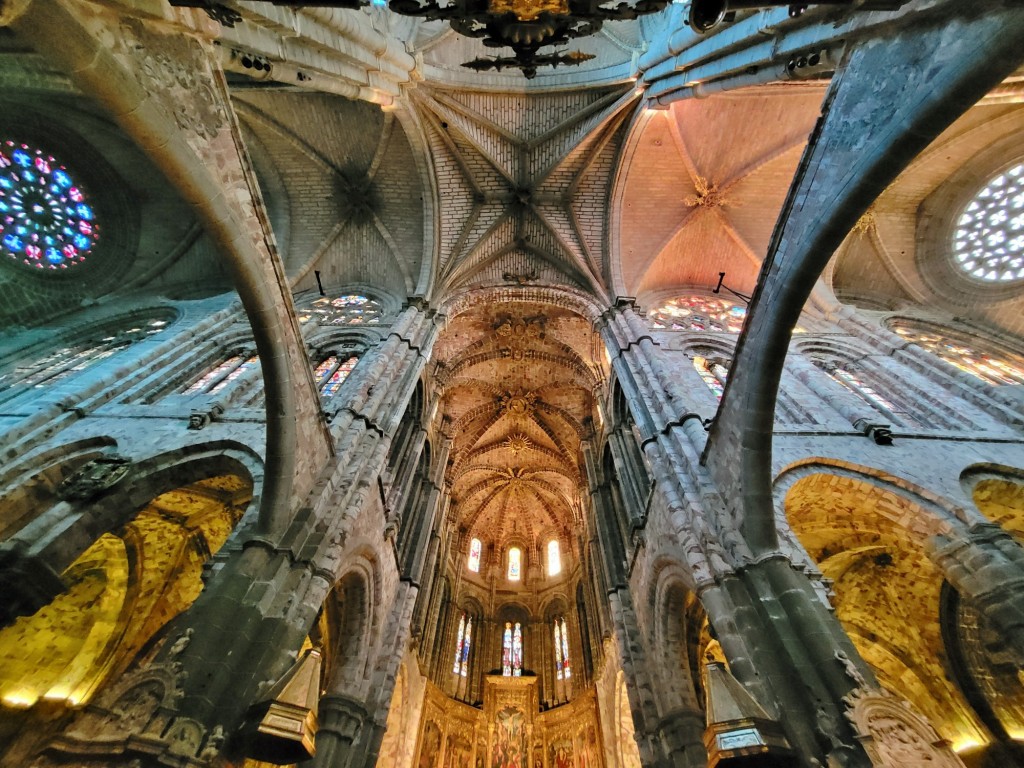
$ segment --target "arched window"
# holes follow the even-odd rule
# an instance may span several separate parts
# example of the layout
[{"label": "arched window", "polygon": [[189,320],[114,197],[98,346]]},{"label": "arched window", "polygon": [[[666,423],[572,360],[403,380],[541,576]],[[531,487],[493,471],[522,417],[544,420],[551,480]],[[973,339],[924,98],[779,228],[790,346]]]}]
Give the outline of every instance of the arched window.
[{"label": "arched window", "polygon": [[168,319],[152,319],[131,324],[127,327],[106,330],[78,344],[63,347],[41,358],[18,365],[13,371],[0,377],[0,390],[17,384],[42,388],[80,372],[146,338],[164,331],[168,325]]},{"label": "arched window", "polygon": [[968,340],[957,334],[924,328],[900,324],[893,326],[892,330],[909,341],[914,343],[947,362],[989,384],[995,385],[1014,384],[1024,384],[1024,358],[1005,351],[982,350],[979,345]]},{"label": "arched window", "polygon": [[976,279],[988,282],[1003,283],[1024,279],[1024,163],[1020,163],[989,180],[967,205],[958,220],[953,236],[953,255],[956,266],[964,273]]},{"label": "arched window", "polygon": [[874,387],[867,383],[860,377],[844,368],[837,365],[826,365],[822,367],[830,377],[871,405],[897,417],[902,421],[913,422],[912,417],[899,405],[878,393]]},{"label": "arched window", "polygon": [[506,622],[503,639],[502,672],[504,676],[522,676],[523,643],[521,624],[517,621],[514,625],[510,622]]},{"label": "arched window", "polygon": [[453,668],[453,673],[466,677],[468,673],[468,665],[472,631],[472,617],[463,612],[460,618]]},{"label": "arched window", "polygon": [[558,575],[561,570],[561,565],[559,543],[557,539],[552,539],[548,545],[548,575],[553,576]]},{"label": "arched window", "polygon": [[520,676],[522,671],[522,663],[524,652],[521,624],[517,622],[514,626],[512,642],[512,676]]},{"label": "arched window", "polygon": [[670,300],[647,314],[654,329],[705,331],[736,333],[741,332],[747,309],[727,299],[698,296],[684,296]]},{"label": "arched window", "polygon": [[728,361],[722,358],[710,358],[699,355],[694,355],[693,364],[698,373],[719,402],[723,395],[728,375]]},{"label": "arched window", "polygon": [[335,355],[331,355],[324,359],[314,370],[314,376],[319,392],[325,397],[331,397],[335,395],[354,368],[358,362],[358,357],[352,355],[346,359]]},{"label": "arched window", "polygon": [[508,557],[508,565],[507,578],[511,581],[519,581],[521,577],[521,549],[514,547],[509,550]]},{"label": "arched window", "polygon": [[361,294],[349,294],[335,298],[321,297],[313,301],[307,310],[299,314],[300,323],[305,323],[315,319],[320,325],[366,325],[379,323],[383,315],[383,305],[378,301]]},{"label": "arched window", "polygon": [[468,563],[469,570],[475,573],[479,572],[481,559],[482,547],[481,541],[476,538],[471,539]]},{"label": "arched window", "polygon": [[258,356],[248,356],[240,352],[233,355],[205,373],[182,390],[183,394],[189,395],[204,394],[217,394],[247,371],[256,367],[259,361]]},{"label": "arched window", "polygon": [[554,624],[554,644],[556,667],[556,678],[560,680],[564,679],[568,680],[571,676],[571,668],[569,656],[567,624],[563,616],[555,619]]}]

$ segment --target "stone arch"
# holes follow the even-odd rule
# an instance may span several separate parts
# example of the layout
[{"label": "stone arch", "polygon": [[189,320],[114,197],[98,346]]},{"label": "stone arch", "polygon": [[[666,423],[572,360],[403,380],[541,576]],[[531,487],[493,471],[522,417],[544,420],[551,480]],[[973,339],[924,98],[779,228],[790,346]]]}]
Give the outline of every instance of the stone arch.
[{"label": "stone arch", "polygon": [[325,650],[331,657],[332,674],[327,683],[328,693],[342,695],[361,700],[361,694],[371,661],[370,644],[374,622],[375,601],[374,596],[375,569],[369,561],[361,559],[339,578],[329,596],[325,606],[330,636],[330,647]]},{"label": "stone arch", "polygon": [[897,501],[915,512],[911,515],[896,512],[898,508],[888,504],[878,507],[879,512],[890,516],[894,523],[908,528],[922,541],[931,536],[949,533],[953,530],[978,523],[982,518],[972,511],[911,482],[879,469],[827,457],[811,457],[790,464],[779,473],[774,483],[774,495],[776,502],[776,525],[783,535],[791,536],[791,521],[786,514],[785,499],[795,484],[812,475],[824,474],[837,478],[834,483],[862,482],[879,489],[878,493],[889,501]]},{"label": "stone arch", "polygon": [[[156,497],[214,476],[229,475],[243,478],[247,488],[242,518],[257,508],[262,485],[262,463],[248,447],[228,440],[183,447],[133,461],[134,457],[107,450],[97,452],[84,461],[75,447],[72,461],[77,467],[62,483],[46,508],[31,516],[31,522],[23,526],[0,545],[0,584],[10,590],[6,608],[0,615],[8,620],[26,613],[31,614],[63,589],[59,575],[89,548],[99,536],[116,531],[129,522]],[[52,450],[51,472],[60,472],[68,459],[65,450]],[[78,442],[78,446],[109,444],[115,442],[106,436]]]},{"label": "stone arch", "polygon": [[694,591],[688,584],[693,580],[685,577],[683,569],[676,564],[668,564],[662,559],[649,594],[654,651],[659,667],[667,677],[658,691],[663,715],[680,710],[703,711],[704,703],[701,660],[710,639],[708,617]]},{"label": "stone arch", "polygon": [[[0,718],[0,742],[15,743],[12,749],[25,749],[28,742],[47,737],[55,712],[83,705],[139,658],[151,660],[160,649],[170,622],[190,607],[203,589],[203,566],[228,540],[252,499],[252,477],[210,461],[183,469],[167,468],[162,486],[150,486],[150,498],[111,530],[100,533],[60,574],[62,591],[0,631],[0,696],[8,706],[23,710],[16,721],[22,735],[17,739],[7,738],[12,718]],[[35,707],[40,698],[47,703],[42,709]]]},{"label": "stone arch", "polygon": [[969,467],[962,472],[960,478],[961,486],[974,503],[981,515],[1011,533],[1020,541],[1024,541],[1024,469],[992,464],[981,464]]},{"label": "stone arch", "polygon": [[790,530],[831,585],[831,597],[836,615],[864,660],[873,668],[881,684],[908,700],[930,720],[942,736],[956,745],[987,742],[989,734],[960,690],[951,682],[947,654],[940,623],[943,574],[925,553],[925,541],[959,523],[952,516],[936,514],[938,504],[920,504],[902,483],[901,492],[892,477],[886,485],[865,472],[831,471],[822,467],[795,473],[784,485],[783,508]]},{"label": "stone arch", "polygon": [[[779,543],[772,508],[771,449],[775,408],[786,354],[794,328],[820,274],[845,237],[872,202],[924,148],[1004,74],[991,66],[997,51],[1011,52],[1018,35],[1007,26],[986,40],[992,46],[985,56],[972,56],[966,36],[960,39],[962,55],[932,73],[943,86],[943,96],[917,91],[912,67],[903,76],[884,78],[886,87],[871,94],[872,106],[880,115],[886,105],[899,104],[903,120],[889,131],[847,140],[847,109],[865,109],[864,96],[852,83],[880,75],[882,65],[875,48],[865,47],[851,51],[843,79],[837,80],[807,149],[784,212],[772,240],[748,312],[747,322],[738,347],[732,378],[709,437],[704,461],[725,494],[744,501],[732,526],[740,531],[755,558],[776,551]],[[911,37],[923,52],[949,46],[934,30],[921,28],[886,40],[884,48],[893,51]],[[826,208],[807,203],[830,191],[835,193]],[[1014,67],[1012,55],[1003,70],[1008,71]],[[977,28],[964,21],[964,32]],[[741,458],[734,449],[743,446]]]},{"label": "stone arch", "polygon": [[50,446],[18,456],[10,457],[11,461],[0,473],[0,541],[6,540],[58,501],[59,487],[84,464],[100,456],[106,451],[116,446],[116,441],[112,437],[98,436],[55,446]]}]

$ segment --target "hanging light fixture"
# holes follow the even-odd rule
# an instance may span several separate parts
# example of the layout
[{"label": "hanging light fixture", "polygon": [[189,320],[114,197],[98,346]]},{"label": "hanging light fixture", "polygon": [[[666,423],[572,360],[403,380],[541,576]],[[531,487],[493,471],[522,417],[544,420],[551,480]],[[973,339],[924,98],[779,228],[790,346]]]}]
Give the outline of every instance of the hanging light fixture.
[{"label": "hanging light fixture", "polygon": [[[368,5],[387,6],[395,13],[431,21],[447,21],[455,32],[467,37],[480,39],[485,47],[493,49],[511,48],[513,54],[477,58],[461,65],[477,71],[519,69],[528,80],[535,77],[539,67],[574,66],[594,58],[594,55],[575,50],[541,50],[569,44],[574,39],[591,36],[599,32],[605,22],[631,20],[664,10],[671,0],[508,0],[443,0],[443,5],[437,0],[272,0],[275,5],[294,7],[319,7],[355,9]],[[786,6],[791,16],[799,16],[811,5],[835,5],[857,10],[897,10],[908,0],[819,0],[807,3],[780,2],[776,0],[691,0],[686,21],[692,29],[702,34],[735,18],[736,12]],[[243,16],[218,0],[168,0],[173,6],[202,8],[214,19],[227,26],[234,26]]]},{"label": "hanging light fixture", "polygon": [[[606,6],[607,0],[449,0],[443,5],[434,0],[274,0],[274,4],[293,7],[357,8],[368,5],[387,5],[393,12],[430,21],[447,21],[455,32],[468,37],[480,39],[485,47],[493,49],[512,48],[512,55],[480,57],[462,65],[475,71],[519,69],[527,79],[535,77],[539,67],[574,66],[594,58],[594,55],[575,50],[566,51],[542,50],[554,46],[564,46],[574,39],[593,35],[600,31],[604,22],[635,19],[665,9],[671,0],[625,0]],[[227,26],[232,26],[243,18],[237,11],[216,0],[169,0],[172,6],[202,8],[214,19]]]}]

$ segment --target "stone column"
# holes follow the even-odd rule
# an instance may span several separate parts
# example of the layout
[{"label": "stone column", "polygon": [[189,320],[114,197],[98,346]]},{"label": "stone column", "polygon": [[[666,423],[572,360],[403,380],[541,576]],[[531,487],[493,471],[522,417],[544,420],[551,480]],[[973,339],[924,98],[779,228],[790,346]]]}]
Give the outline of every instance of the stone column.
[{"label": "stone column", "polygon": [[704,716],[701,712],[683,709],[670,712],[657,724],[657,733],[660,738],[664,757],[664,764],[673,768],[705,768],[707,764],[707,752],[703,743],[705,724]]},{"label": "stone column", "polygon": [[[862,680],[873,681],[871,670],[861,659],[836,618],[818,598],[809,579],[783,557],[766,558],[700,591],[699,595],[730,664],[730,671],[771,715],[779,721],[802,766],[809,768],[812,758],[823,762],[827,757],[823,750],[833,736],[846,747],[833,757],[849,768],[866,768],[871,764],[845,720],[843,699],[859,682],[846,674],[844,664],[834,655],[840,650],[854,663]],[[831,724],[828,735],[822,730],[824,722]]]},{"label": "stone column", "polygon": [[991,620],[993,625],[1024,659],[1024,551],[1011,536],[998,525],[991,523],[978,523],[966,530],[960,530],[947,536],[935,536],[926,543],[926,552],[965,600],[969,601]]},{"label": "stone column", "polygon": [[342,695],[328,694],[320,699],[319,708],[319,729],[316,739],[316,756],[307,764],[316,768],[346,768],[353,755],[353,746],[369,716],[362,703]]}]

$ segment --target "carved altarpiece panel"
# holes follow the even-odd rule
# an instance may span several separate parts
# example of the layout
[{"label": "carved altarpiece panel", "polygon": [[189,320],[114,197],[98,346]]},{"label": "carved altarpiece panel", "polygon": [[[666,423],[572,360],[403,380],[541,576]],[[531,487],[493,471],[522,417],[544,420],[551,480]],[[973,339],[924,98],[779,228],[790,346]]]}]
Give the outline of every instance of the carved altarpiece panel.
[{"label": "carved altarpiece panel", "polygon": [[594,689],[582,692],[567,704],[545,712],[540,712],[537,678],[529,676],[518,677],[488,676],[485,680],[483,708],[478,709],[449,698],[431,683],[427,685],[414,768],[603,768],[603,748]]}]

